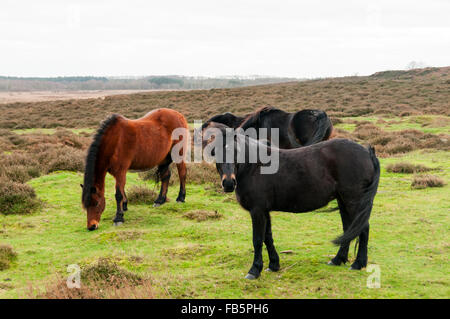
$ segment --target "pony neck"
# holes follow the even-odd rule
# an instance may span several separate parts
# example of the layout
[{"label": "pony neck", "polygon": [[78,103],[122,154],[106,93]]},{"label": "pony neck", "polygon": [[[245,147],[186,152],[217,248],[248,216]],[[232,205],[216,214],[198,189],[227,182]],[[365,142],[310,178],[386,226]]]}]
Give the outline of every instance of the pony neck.
[{"label": "pony neck", "polygon": [[98,172],[94,175],[94,180],[93,184],[97,189],[99,193],[103,196],[105,187],[105,185],[106,169],[104,171]]}]

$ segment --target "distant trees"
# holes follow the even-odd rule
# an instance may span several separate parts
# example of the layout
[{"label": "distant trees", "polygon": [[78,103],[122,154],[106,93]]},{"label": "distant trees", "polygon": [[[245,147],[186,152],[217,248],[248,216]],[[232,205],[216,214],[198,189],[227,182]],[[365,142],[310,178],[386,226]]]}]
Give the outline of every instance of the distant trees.
[{"label": "distant trees", "polygon": [[159,86],[166,85],[177,85],[178,87],[182,87],[184,83],[183,80],[179,79],[180,78],[168,77],[161,76],[159,77],[152,77],[147,80],[151,83],[153,83]]},{"label": "distant trees", "polygon": [[411,70],[415,69],[424,68],[426,67],[426,64],[423,62],[416,61],[412,61],[408,63],[406,67],[407,70]]},{"label": "distant trees", "polygon": [[201,89],[224,88],[229,88],[253,85],[276,83],[298,80],[294,78],[274,78],[254,77],[250,78],[232,77],[215,78],[199,77],[175,76],[154,76],[125,78],[105,77],[83,76],[57,77],[16,77],[0,76],[0,91],[37,91],[80,90],[134,90],[138,89],[142,90],[161,89]]}]

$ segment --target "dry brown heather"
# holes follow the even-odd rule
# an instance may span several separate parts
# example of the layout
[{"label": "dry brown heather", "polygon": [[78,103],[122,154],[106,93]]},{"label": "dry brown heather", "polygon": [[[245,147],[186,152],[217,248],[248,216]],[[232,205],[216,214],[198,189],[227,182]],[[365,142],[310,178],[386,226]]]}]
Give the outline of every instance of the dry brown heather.
[{"label": "dry brown heather", "polygon": [[324,109],[331,117],[358,116],[376,114],[390,116],[424,114],[440,114],[450,115],[450,66],[442,68],[431,68],[408,71],[394,71],[380,72],[368,77],[350,77],[325,79],[230,89],[218,89],[185,91],[153,92],[125,95],[109,96],[105,98],[27,103],[12,103],[0,105],[0,128],[28,128],[41,127],[45,128],[62,127],[94,127],[110,113],[119,113],[131,118],[138,118],[154,108],[166,107],[181,111],[190,122],[197,119],[206,119],[213,115],[229,111],[241,114],[250,112],[261,106],[272,105],[291,111],[308,108]]},{"label": "dry brown heather", "polygon": [[446,184],[445,183],[443,179],[437,176],[433,175],[416,175],[418,176],[414,176],[411,185],[411,187],[417,189],[421,189],[429,187],[442,187]]},{"label": "dry brown heather", "polygon": [[416,165],[411,163],[403,162],[397,162],[399,163],[390,164],[386,166],[386,170],[387,172],[398,173],[404,173],[409,174],[422,172],[426,172],[432,170],[432,169],[423,165],[418,164]]}]

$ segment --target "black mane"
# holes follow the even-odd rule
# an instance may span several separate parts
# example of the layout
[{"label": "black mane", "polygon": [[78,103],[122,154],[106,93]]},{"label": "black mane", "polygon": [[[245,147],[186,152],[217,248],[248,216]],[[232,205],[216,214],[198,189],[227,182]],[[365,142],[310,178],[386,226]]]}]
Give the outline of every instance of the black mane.
[{"label": "black mane", "polygon": [[84,179],[82,195],[82,202],[84,207],[86,208],[90,206],[92,190],[94,186],[95,167],[96,165],[97,155],[101,144],[101,140],[103,136],[109,127],[114,124],[119,116],[118,114],[113,114],[103,121],[100,126],[95,135],[92,143],[89,148],[86,159]]},{"label": "black mane", "polygon": [[271,106],[265,106],[248,115],[239,127],[245,130],[251,127],[258,127],[258,125],[264,116],[265,116],[272,113],[284,112],[284,111]]}]

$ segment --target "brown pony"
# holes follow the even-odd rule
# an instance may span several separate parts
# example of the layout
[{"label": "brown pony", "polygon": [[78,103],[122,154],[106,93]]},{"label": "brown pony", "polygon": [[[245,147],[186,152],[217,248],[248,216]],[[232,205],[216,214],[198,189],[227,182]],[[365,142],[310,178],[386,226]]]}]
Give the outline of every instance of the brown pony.
[{"label": "brown pony", "polygon": [[180,180],[180,189],[177,202],[184,202],[185,198],[186,164],[184,160],[186,147],[188,139],[181,136],[177,139],[172,140],[172,132],[178,128],[188,129],[187,122],[183,115],[176,111],[169,109],[162,108],[151,111],[143,117],[132,121],[120,115],[115,114],[106,119],[100,126],[88,151],[86,162],[82,195],[82,203],[87,212],[87,229],[92,230],[97,229],[105,204],[104,190],[106,173],[108,172],[116,179],[116,195],[117,209],[113,224],[118,225],[124,222],[124,213],[127,209],[127,199],[124,189],[126,181],[126,174],[129,169],[138,170],[146,170],[158,165],[157,174],[161,183],[161,189],[158,197],[155,202],[154,207],[165,203],[170,177],[170,171],[169,166],[172,161],[171,153],[173,146],[182,141],[183,148],[179,151],[182,161],[176,164]]}]

